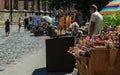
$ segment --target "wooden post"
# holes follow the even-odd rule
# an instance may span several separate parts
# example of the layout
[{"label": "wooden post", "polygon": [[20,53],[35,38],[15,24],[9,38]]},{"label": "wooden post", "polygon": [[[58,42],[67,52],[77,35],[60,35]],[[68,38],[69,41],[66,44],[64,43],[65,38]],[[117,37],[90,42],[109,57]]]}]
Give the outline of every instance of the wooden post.
[{"label": "wooden post", "polygon": [[10,0],[10,16],[11,24],[13,20],[12,19],[12,15],[13,11],[11,10],[13,10],[12,5],[12,0]]},{"label": "wooden post", "polygon": [[18,0],[14,0],[14,9],[18,9]]}]

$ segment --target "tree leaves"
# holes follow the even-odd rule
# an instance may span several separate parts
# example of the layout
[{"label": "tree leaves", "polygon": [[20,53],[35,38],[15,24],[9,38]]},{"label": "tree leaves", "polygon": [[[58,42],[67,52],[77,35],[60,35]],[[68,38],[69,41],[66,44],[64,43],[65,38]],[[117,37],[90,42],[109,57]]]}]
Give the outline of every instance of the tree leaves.
[{"label": "tree leaves", "polygon": [[120,25],[120,12],[118,12],[118,13],[110,15],[103,15],[104,18],[103,23],[103,27],[106,26],[116,26]]},{"label": "tree leaves", "polygon": [[[66,1],[66,6],[68,4],[70,7],[72,3],[75,3],[78,8],[81,7],[90,6],[91,4],[95,4],[99,7],[100,11],[105,5],[111,1],[112,0],[48,0],[47,1],[52,3],[50,4],[52,8],[55,6],[57,7],[57,9],[65,5],[64,1],[65,3]],[[89,9],[87,8],[82,8],[85,9]],[[84,5],[87,4],[89,5]],[[43,0],[45,1],[47,0]]]}]

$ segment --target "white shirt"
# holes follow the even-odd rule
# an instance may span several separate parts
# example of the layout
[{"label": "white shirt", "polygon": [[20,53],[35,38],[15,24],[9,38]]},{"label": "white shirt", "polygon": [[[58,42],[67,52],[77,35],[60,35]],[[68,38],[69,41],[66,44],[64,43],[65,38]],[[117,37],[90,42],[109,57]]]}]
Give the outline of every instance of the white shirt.
[{"label": "white shirt", "polygon": [[[95,35],[99,34],[101,31],[101,27],[103,19],[103,17],[100,13],[96,11],[97,12],[95,12],[91,14],[90,24],[91,26],[91,22],[94,22],[95,24],[94,30],[93,33]],[[90,32],[89,29],[88,31]],[[90,28],[90,26],[88,27]]]}]

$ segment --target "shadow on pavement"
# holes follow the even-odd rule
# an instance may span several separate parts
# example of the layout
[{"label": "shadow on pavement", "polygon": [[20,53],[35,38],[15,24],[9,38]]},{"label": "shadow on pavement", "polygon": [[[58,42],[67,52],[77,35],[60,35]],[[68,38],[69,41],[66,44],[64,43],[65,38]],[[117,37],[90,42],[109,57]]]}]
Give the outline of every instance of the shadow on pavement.
[{"label": "shadow on pavement", "polygon": [[39,35],[37,36],[33,34],[29,36],[32,37],[45,37],[45,35]]},{"label": "shadow on pavement", "polygon": [[62,72],[48,72],[47,73],[46,68],[42,68],[38,69],[35,69],[32,75],[64,75],[68,73]]}]

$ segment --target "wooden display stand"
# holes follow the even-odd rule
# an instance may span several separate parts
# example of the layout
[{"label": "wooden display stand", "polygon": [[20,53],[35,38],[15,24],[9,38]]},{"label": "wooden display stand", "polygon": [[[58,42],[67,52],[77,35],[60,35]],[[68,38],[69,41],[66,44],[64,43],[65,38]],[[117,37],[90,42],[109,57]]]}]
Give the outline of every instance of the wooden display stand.
[{"label": "wooden display stand", "polygon": [[101,48],[98,49],[98,48],[94,50],[93,55],[92,53],[90,58],[83,57],[79,58],[76,58],[77,67],[79,71],[79,74],[82,75],[120,75],[120,70],[119,72],[120,68],[120,50],[114,49],[110,49],[110,50],[103,48],[99,49]]},{"label": "wooden display stand", "polygon": [[76,66],[78,70],[78,73],[81,75],[89,75],[89,63],[88,65],[89,61],[89,58],[85,57],[79,57],[81,58],[77,58],[76,62]]},{"label": "wooden display stand", "polygon": [[120,26],[117,26],[117,31],[120,35]]}]

